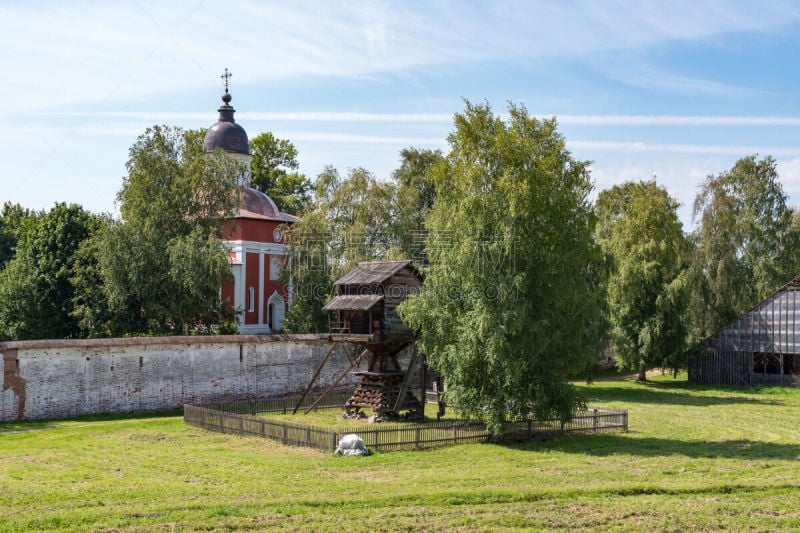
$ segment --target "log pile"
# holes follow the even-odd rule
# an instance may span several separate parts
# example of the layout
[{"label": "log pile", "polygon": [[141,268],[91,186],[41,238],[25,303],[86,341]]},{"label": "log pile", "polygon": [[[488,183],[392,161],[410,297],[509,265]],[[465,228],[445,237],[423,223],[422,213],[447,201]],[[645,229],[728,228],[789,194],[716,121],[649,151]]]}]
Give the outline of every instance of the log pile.
[{"label": "log pile", "polygon": [[[379,414],[396,416],[398,413],[394,410],[402,385],[405,372],[378,373],[374,372],[358,372],[363,377],[351,398],[346,402],[345,407],[348,412],[358,411],[362,408],[371,407]],[[397,410],[417,411],[420,407],[419,401],[412,393],[407,391],[405,399]]]}]

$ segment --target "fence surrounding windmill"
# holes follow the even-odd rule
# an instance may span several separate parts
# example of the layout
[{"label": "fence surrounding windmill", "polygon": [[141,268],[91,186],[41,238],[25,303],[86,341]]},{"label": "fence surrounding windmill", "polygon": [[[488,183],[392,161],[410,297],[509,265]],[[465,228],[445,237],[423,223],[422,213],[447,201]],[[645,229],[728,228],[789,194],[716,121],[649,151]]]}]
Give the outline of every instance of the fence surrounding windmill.
[{"label": "fence surrounding windmill", "polygon": [[[255,436],[276,440],[289,445],[302,446],[331,451],[335,449],[340,438],[347,433],[357,433],[368,447],[377,450],[392,450],[410,448],[421,448],[463,443],[477,443],[506,438],[525,440],[572,433],[591,433],[628,431],[627,410],[588,409],[578,412],[570,421],[563,423],[559,420],[529,420],[512,424],[503,435],[496,436],[481,423],[458,420],[418,423],[388,423],[374,424],[354,431],[310,426],[256,415],[290,413],[297,404],[298,398],[275,398],[270,399],[201,405],[184,405],[184,421],[188,424],[219,432]],[[347,392],[329,396],[317,409],[341,407],[348,396]],[[306,400],[300,408],[311,406],[312,400]]]}]

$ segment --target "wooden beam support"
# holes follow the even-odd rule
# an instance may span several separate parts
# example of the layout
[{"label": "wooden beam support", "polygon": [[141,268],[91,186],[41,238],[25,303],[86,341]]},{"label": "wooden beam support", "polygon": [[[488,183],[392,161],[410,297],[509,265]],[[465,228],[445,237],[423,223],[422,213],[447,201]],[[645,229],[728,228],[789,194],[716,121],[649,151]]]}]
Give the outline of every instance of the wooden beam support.
[{"label": "wooden beam support", "polygon": [[334,342],[331,346],[320,365],[317,369],[312,379],[307,387],[304,391],[300,399],[294,408],[291,414],[295,414],[304,400],[308,393],[313,387],[314,384],[320,376],[321,372],[338,343],[339,342]]},{"label": "wooden beam support", "polygon": [[312,410],[328,393],[336,387],[339,383],[360,361],[366,354],[370,353],[369,349],[365,349],[351,364],[349,368],[342,374],[338,377],[336,381],[325,390],[322,394],[310,407],[305,410],[304,414],[306,414]]},{"label": "wooden beam support", "polygon": [[[420,362],[420,399],[421,407],[419,415],[421,421],[424,421],[426,402],[427,404],[427,370],[425,354],[423,353],[419,356]],[[416,343],[415,345],[415,352],[416,350]]]},{"label": "wooden beam support", "polygon": [[418,355],[416,344],[413,344],[412,356],[402,383],[393,411],[396,413],[401,409],[406,397],[411,379],[416,371],[415,366]]}]

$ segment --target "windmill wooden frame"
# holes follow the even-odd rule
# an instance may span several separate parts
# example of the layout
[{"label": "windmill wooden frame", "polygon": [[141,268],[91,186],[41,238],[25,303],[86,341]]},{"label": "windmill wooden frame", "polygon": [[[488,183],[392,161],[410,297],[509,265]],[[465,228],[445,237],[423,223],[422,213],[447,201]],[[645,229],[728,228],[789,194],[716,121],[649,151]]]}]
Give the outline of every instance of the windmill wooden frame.
[{"label": "windmill wooden frame", "polygon": [[[426,377],[424,359],[416,350],[414,333],[398,316],[396,309],[408,296],[421,290],[423,278],[412,262],[405,261],[364,262],[335,282],[337,294],[323,309],[329,313],[329,338],[336,343],[350,343],[362,349],[359,359],[369,354],[368,370],[352,372],[361,378],[352,396],[344,405],[347,415],[358,416],[365,409],[373,409],[377,419],[396,419],[403,416],[410,419],[424,419]],[[404,369],[398,359],[399,354],[410,347],[411,352],[409,365]],[[328,359],[327,356],[305,391],[310,391]],[[412,389],[413,378],[418,376],[419,390]],[[351,364],[350,369],[338,379],[336,384],[357,365]]]}]

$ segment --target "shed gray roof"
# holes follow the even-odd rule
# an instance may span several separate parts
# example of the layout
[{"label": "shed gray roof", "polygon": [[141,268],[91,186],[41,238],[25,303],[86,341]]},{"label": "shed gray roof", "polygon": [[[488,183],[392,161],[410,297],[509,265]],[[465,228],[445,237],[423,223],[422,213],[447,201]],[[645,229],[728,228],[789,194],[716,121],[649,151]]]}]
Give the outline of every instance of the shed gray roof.
[{"label": "shed gray roof", "polygon": [[421,277],[418,271],[409,260],[403,260],[401,261],[388,261],[362,262],[355,268],[336,281],[334,285],[373,285],[382,283],[401,270],[408,265],[417,277]]},{"label": "shed gray roof", "polygon": [[700,342],[702,344],[706,344],[710,341],[724,332],[728,328],[745,318],[750,314],[757,311],[784,292],[800,291],[800,276],[794,278],[781,287],[774,293],[761,302],[739,315],[736,320],[727,325],[723,326]]},{"label": "shed gray roof", "polygon": [[731,351],[794,354],[800,354],[800,335],[795,324],[800,324],[800,277],[796,277],[787,283],[766,299],[741,315],[736,319],[699,343],[708,348]]},{"label": "shed gray roof", "polygon": [[365,311],[370,309],[383,300],[383,295],[339,295],[325,305],[322,310],[328,311],[349,310],[361,310]]}]

